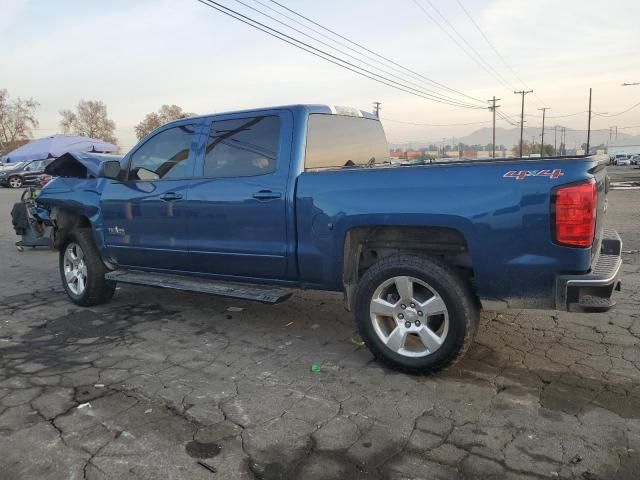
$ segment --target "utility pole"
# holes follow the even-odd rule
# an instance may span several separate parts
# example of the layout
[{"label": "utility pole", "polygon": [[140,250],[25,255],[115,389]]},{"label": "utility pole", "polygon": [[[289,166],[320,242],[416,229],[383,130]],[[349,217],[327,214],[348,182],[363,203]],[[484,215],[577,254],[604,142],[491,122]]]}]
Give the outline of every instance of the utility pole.
[{"label": "utility pole", "polygon": [[377,119],[378,117],[379,119],[379,115],[381,108],[380,109],[381,102],[375,101],[374,103],[373,101],[374,113]]},{"label": "utility pole", "polygon": [[557,150],[557,125],[555,125],[554,128],[554,156],[556,156],[558,155]]},{"label": "utility pole", "polygon": [[550,107],[542,107],[544,108],[540,108],[537,110],[542,110],[543,114],[542,121],[542,125],[541,144],[541,148],[540,153],[542,158],[544,155],[544,142],[545,126],[545,122],[546,110],[550,109]]},{"label": "utility pole", "polygon": [[588,129],[587,138],[586,151],[586,155],[589,155],[590,139],[591,118],[592,110],[591,111],[592,103],[592,88],[590,88],[589,93],[589,97],[588,118]]},{"label": "utility pole", "polygon": [[496,146],[495,135],[496,113],[496,109],[500,105],[496,105],[496,101],[500,101],[494,95],[493,98],[487,101],[492,103],[493,104],[489,107],[488,107],[491,112],[492,110],[493,116],[493,123],[492,144],[492,158],[495,158]]},{"label": "utility pole", "polygon": [[521,125],[520,139],[519,156],[522,157],[523,153],[523,141],[524,111],[524,98],[526,94],[531,93],[534,91],[532,90],[527,91],[521,90],[523,91],[514,91],[514,94],[521,95],[522,97],[521,118],[520,127]]},{"label": "utility pole", "polygon": [[566,128],[564,127],[562,127],[561,144],[561,155],[564,156],[566,155]]}]

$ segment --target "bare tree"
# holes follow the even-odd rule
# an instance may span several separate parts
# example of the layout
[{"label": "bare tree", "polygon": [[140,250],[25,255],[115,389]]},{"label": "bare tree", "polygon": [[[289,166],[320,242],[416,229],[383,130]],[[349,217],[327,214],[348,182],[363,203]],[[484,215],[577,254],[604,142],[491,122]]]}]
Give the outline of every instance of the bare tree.
[{"label": "bare tree", "polygon": [[154,112],[147,114],[141,122],[135,126],[136,135],[139,140],[157,128],[169,122],[177,119],[186,118],[196,114],[184,112],[182,108],[174,104],[170,105],[165,105],[161,106],[158,112]]},{"label": "bare tree", "polygon": [[115,135],[115,122],[108,118],[107,109],[106,105],[102,101],[79,100],[76,111],[68,110],[63,110],[59,112],[62,117],[60,125],[64,133],[71,133],[99,139],[108,142],[116,144],[117,142]]},{"label": "bare tree", "polygon": [[[531,154],[532,153],[537,153],[535,152],[534,151],[534,147],[529,141],[525,140],[523,140],[522,149],[522,154],[523,156],[527,156]],[[521,145],[517,144],[512,147],[512,154],[517,157],[520,155],[520,146]],[[539,145],[538,147],[538,152],[539,150]]]},{"label": "bare tree", "polygon": [[27,142],[32,136],[32,129],[37,128],[39,124],[35,116],[35,111],[40,104],[32,98],[24,99],[19,97],[15,99],[10,99],[7,89],[0,89],[0,151],[6,153]]}]

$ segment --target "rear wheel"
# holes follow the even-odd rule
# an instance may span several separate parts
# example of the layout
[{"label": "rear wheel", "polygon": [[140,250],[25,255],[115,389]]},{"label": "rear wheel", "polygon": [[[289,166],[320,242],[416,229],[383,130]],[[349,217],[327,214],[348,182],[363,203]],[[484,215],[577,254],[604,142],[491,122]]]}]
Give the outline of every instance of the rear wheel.
[{"label": "rear wheel", "polygon": [[376,358],[390,367],[412,373],[430,373],[446,368],[462,357],[470,345],[479,323],[479,312],[467,282],[445,263],[433,257],[410,254],[399,254],[382,259],[368,270],[359,283],[355,306],[356,320],[361,335]]},{"label": "rear wheel", "polygon": [[90,306],[104,303],[111,299],[115,290],[116,282],[105,280],[104,276],[107,270],[95,245],[90,229],[83,228],[75,231],[70,234],[60,251],[59,266],[63,286],[70,299],[75,303],[82,306]]},{"label": "rear wheel", "polygon": [[21,178],[17,176],[13,176],[8,179],[8,185],[12,188],[20,188],[23,186],[23,182]]}]

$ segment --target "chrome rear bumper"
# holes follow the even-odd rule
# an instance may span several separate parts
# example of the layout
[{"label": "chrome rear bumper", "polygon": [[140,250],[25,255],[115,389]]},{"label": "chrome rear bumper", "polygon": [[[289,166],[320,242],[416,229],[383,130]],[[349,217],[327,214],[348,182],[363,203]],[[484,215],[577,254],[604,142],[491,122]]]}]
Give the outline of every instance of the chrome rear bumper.
[{"label": "chrome rear bumper", "polygon": [[612,295],[614,290],[620,290],[621,282],[622,259],[621,255],[622,245],[621,238],[615,230],[604,230],[600,251],[590,272],[585,274],[571,275],[559,275],[556,280],[556,309],[561,310],[584,312],[598,312],[607,311],[615,305]]}]

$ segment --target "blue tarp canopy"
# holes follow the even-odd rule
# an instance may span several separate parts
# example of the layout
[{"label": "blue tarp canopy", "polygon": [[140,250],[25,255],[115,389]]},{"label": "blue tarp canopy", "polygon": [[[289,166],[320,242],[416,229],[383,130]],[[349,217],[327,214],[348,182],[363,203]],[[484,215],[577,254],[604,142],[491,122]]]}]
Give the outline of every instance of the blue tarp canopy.
[{"label": "blue tarp canopy", "polygon": [[13,163],[51,158],[56,158],[67,152],[95,152],[110,153],[118,151],[118,147],[110,143],[88,137],[72,135],[58,135],[51,136],[33,140],[26,144],[10,152],[2,158],[2,163]]}]

